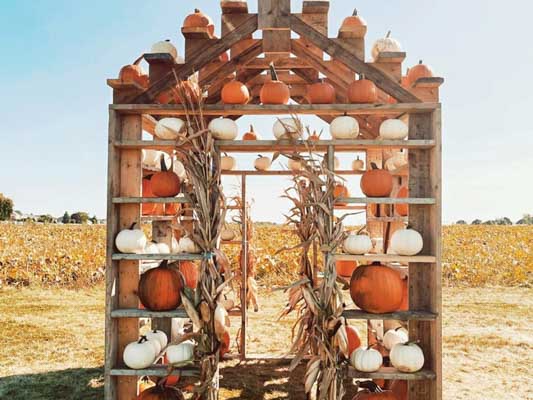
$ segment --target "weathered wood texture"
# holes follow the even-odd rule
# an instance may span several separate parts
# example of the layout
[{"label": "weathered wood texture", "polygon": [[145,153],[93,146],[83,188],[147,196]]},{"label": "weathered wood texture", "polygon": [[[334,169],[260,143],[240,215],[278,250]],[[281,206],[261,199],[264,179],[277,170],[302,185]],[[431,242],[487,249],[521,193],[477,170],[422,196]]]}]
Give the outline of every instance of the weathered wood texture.
[{"label": "weathered wood texture", "polygon": [[264,30],[287,30],[290,28],[291,18],[291,7],[290,0],[262,0],[258,2],[258,28]]}]

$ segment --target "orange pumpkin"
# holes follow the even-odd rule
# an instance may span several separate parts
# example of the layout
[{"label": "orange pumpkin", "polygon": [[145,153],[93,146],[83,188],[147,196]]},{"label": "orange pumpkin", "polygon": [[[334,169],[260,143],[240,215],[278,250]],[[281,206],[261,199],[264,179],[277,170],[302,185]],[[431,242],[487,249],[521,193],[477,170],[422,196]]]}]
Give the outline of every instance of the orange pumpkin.
[{"label": "orange pumpkin", "polygon": [[399,309],[401,311],[408,311],[409,309],[409,290],[408,279],[407,277],[403,279],[402,280],[402,302]]},{"label": "orange pumpkin", "polygon": [[243,140],[248,141],[253,141],[258,140],[257,134],[255,133],[253,125],[250,125],[250,131],[245,133],[243,136]]},{"label": "orange pumpkin", "polygon": [[164,214],[167,215],[171,216],[172,215],[177,215],[181,210],[181,205],[178,203],[168,203],[164,205]]},{"label": "orange pumpkin", "polygon": [[[339,182],[337,182],[334,188],[333,195],[335,199],[339,198],[343,198],[350,197],[350,194],[348,188],[343,184]],[[341,205],[342,206],[347,205],[347,203],[343,202],[336,202],[337,205]]]},{"label": "orange pumpkin", "polygon": [[345,278],[349,278],[352,276],[353,272],[357,267],[357,262],[355,261],[343,260],[339,260],[337,261],[336,262],[336,269],[337,275],[338,275]]},{"label": "orange pumpkin", "polygon": [[383,169],[379,169],[375,163],[371,163],[371,169],[366,171],[361,177],[360,186],[363,193],[368,197],[389,197],[393,188],[393,178],[389,171]]},{"label": "orange pumpkin", "polygon": [[378,93],[377,89],[375,85],[372,81],[365,79],[364,75],[360,75],[360,79],[353,82],[349,85],[347,95],[350,103],[355,104],[361,104],[376,103],[378,100]]},{"label": "orange pumpkin", "polygon": [[264,83],[261,89],[260,94],[260,99],[263,104],[288,104],[290,97],[290,91],[288,86],[283,82],[278,80],[278,77],[273,64],[271,62],[270,67],[271,81]]},{"label": "orange pumpkin", "polygon": [[408,400],[408,385],[406,380],[393,380],[390,389],[396,396],[398,400]]},{"label": "orange pumpkin", "polygon": [[222,53],[219,57],[219,61],[224,62],[224,63],[229,61],[229,56],[228,52],[226,52]]},{"label": "orange pumpkin", "polygon": [[367,28],[367,23],[363,18],[358,15],[357,9],[354,9],[352,16],[346,17],[343,21],[340,31],[343,32],[355,32],[359,33],[361,37],[365,35]]},{"label": "orange pumpkin", "polygon": [[433,70],[428,66],[424,64],[420,59],[419,64],[409,69],[407,76],[407,85],[410,87],[416,83],[418,79],[423,78],[433,77],[434,75]]},{"label": "orange pumpkin", "polygon": [[392,391],[388,390],[382,390],[375,382],[371,381],[364,381],[359,383],[359,387],[365,389],[357,393],[351,400],[400,400]]},{"label": "orange pumpkin", "polygon": [[139,64],[143,58],[142,56],[135,60],[133,64],[127,65],[121,68],[119,75],[119,80],[123,83],[135,83],[144,87],[148,87],[148,75],[144,74],[143,73],[142,69]]},{"label": "orange pumpkin", "polygon": [[183,23],[183,28],[193,28],[206,27],[208,32],[212,36],[214,36],[214,29],[215,29],[213,21],[210,17],[202,12],[198,9],[195,9],[193,14],[189,14],[185,19]]},{"label": "orange pumpkin", "polygon": [[176,309],[181,303],[181,297],[182,281],[178,270],[168,265],[168,260],[163,260],[159,267],[151,269],[142,274],[138,286],[138,296],[141,303],[148,309],[154,311],[166,311]]},{"label": "orange pumpkin", "polygon": [[150,388],[156,385],[149,379],[146,377],[142,377],[139,381],[138,385],[138,389],[139,393],[141,393]]},{"label": "orange pumpkin", "polygon": [[169,171],[165,165],[164,154],[161,157],[161,171],[154,174],[151,179],[151,186],[154,196],[159,197],[172,197],[177,195],[180,191],[180,180],[177,174],[172,171],[172,165]]},{"label": "orange pumpkin", "polygon": [[361,346],[361,339],[359,335],[359,333],[356,328],[350,325],[347,325],[346,328],[347,337],[348,341],[348,353],[351,355],[352,352]]},{"label": "orange pumpkin", "polygon": [[332,104],[336,102],[336,95],[334,87],[323,79],[318,82],[307,86],[307,91],[308,99],[310,104]]},{"label": "orange pumpkin", "polygon": [[403,298],[403,292],[402,281],[399,274],[394,270],[377,262],[370,265],[362,266],[357,267],[352,275],[350,286],[350,295],[355,304],[364,311],[372,313],[384,313],[397,311],[401,306]]},{"label": "orange pumpkin", "polygon": [[138,400],[178,400],[183,399],[181,392],[170,386],[164,385],[157,385],[150,388],[141,393],[138,397]]},{"label": "orange pumpkin", "polygon": [[181,261],[179,264],[179,270],[184,278],[185,286],[192,289],[196,289],[198,284],[199,276],[199,270],[198,265],[193,262],[189,261]]},{"label": "orange pumpkin", "polygon": [[[142,203],[141,205],[142,215],[162,215],[164,212],[164,204],[158,203]],[[150,198],[155,197],[152,191],[151,185],[151,181],[152,175],[148,175],[142,178],[142,196]]]},{"label": "orange pumpkin", "polygon": [[308,140],[311,141],[318,141],[320,140],[320,136],[322,135],[318,134],[317,135],[316,129],[310,136],[309,134]]},{"label": "orange pumpkin", "polygon": [[225,84],[221,92],[221,97],[224,104],[245,104],[249,102],[250,96],[248,89],[246,85],[236,80],[234,80]]},{"label": "orange pumpkin", "polygon": [[222,341],[220,345],[220,357],[222,357],[227,353],[229,352],[230,348],[230,336],[228,331],[225,331],[223,335]]},{"label": "orange pumpkin", "polygon": [[[399,216],[407,216],[409,213],[409,205],[404,203],[400,203],[402,204],[397,204],[394,206],[396,211]],[[399,190],[396,196],[398,198],[408,198],[409,194],[408,188],[406,186],[402,186]]]}]

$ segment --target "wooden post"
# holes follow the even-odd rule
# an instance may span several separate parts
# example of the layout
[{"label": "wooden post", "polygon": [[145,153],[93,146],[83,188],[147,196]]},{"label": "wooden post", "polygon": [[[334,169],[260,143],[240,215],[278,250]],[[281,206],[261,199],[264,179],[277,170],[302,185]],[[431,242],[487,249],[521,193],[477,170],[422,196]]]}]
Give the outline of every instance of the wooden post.
[{"label": "wooden post", "polygon": [[246,360],[246,339],[247,317],[247,307],[248,273],[248,259],[247,220],[246,187],[246,176],[244,173],[241,178],[241,205],[243,208],[242,213],[243,217],[242,238],[242,246],[241,273],[242,278],[241,287],[241,343],[240,356],[241,360]]},{"label": "wooden post", "polygon": [[290,4],[290,0],[259,0],[258,5],[258,28],[263,30],[263,50],[266,55],[272,54],[285,55],[289,55],[291,48],[290,14],[291,10]]}]

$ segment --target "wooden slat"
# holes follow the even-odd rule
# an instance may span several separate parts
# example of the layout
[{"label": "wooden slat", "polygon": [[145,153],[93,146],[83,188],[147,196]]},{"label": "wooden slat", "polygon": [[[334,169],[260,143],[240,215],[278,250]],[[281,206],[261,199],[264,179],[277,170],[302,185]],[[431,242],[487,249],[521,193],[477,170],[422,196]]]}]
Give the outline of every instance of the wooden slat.
[{"label": "wooden slat", "polygon": [[290,69],[295,68],[309,68],[309,64],[299,58],[291,57],[287,57],[281,58],[274,56],[266,56],[263,58],[257,58],[253,60],[242,66],[243,69],[258,69],[265,70],[269,68],[270,63],[274,63],[274,65],[277,71],[281,71]]},{"label": "wooden slat", "polygon": [[345,310],[342,315],[346,318],[356,320],[356,319],[369,320],[394,320],[409,321],[413,320],[430,321],[434,320],[439,316],[435,313],[424,311],[399,311],[390,313],[386,313],[378,314],[370,313],[360,310]]},{"label": "wooden slat", "polygon": [[391,263],[433,263],[437,260],[435,256],[416,255],[417,256],[404,256],[385,254],[375,254],[357,255],[345,254],[337,253],[332,256],[337,260],[356,261],[369,263],[374,261],[378,262]]},{"label": "wooden slat", "polygon": [[341,45],[330,39],[311,26],[307,24],[297,15],[293,14],[291,18],[291,29],[308,40],[327,53],[333,58],[340,61],[355,72],[364,74],[367,78],[371,80],[381,89],[396,99],[401,102],[421,102],[418,98],[411,93],[378,69],[358,58],[353,54]]},{"label": "wooden slat", "polygon": [[115,253],[112,257],[113,260],[154,260],[158,261],[160,260],[179,261],[183,261],[202,260],[205,256],[202,254],[190,254],[186,253],[166,254],[131,254]]},{"label": "wooden slat", "polygon": [[[136,370],[127,368],[128,367],[116,368],[111,370],[111,375],[119,377],[133,377],[132,381],[137,382],[137,377],[146,376],[154,376],[163,377],[169,375],[168,368],[166,365],[154,365],[149,368]],[[199,376],[199,371],[198,367],[182,367],[171,372],[170,375],[181,376],[186,377],[195,376]],[[135,395],[132,399],[136,399],[138,397]]]},{"label": "wooden slat", "polygon": [[361,379],[375,379],[398,380],[406,380],[410,381],[419,380],[431,380],[435,379],[436,375],[433,371],[426,369],[413,373],[407,373],[401,372],[391,367],[383,367],[379,370],[375,372],[371,373],[367,373],[358,371],[350,367],[348,370],[348,375],[350,378]]},{"label": "wooden slat", "polygon": [[111,317],[114,318],[188,318],[187,314],[183,308],[167,311],[154,311],[143,309],[116,309],[111,312]]},{"label": "wooden slat", "polygon": [[330,4],[329,0],[303,0],[302,11],[303,14],[327,14],[329,10]]},{"label": "wooden slat", "polygon": [[341,203],[356,204],[396,204],[429,205],[434,205],[436,201],[435,198],[379,198],[357,197],[352,197],[348,198],[337,198],[336,201]]}]

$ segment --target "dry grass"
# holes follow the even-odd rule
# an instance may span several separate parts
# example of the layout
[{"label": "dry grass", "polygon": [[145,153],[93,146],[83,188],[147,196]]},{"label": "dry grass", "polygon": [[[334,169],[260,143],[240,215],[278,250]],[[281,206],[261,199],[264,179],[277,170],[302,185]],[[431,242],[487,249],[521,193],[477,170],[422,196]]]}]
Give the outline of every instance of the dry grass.
[{"label": "dry grass", "polygon": [[[4,342],[0,349],[0,398],[16,400],[29,399],[102,399],[103,329],[103,288],[99,286],[93,289],[77,291],[64,289],[44,290],[31,288],[15,289],[9,288],[0,290],[0,323],[4,330]],[[529,367],[533,362],[533,329],[530,323],[532,319],[533,290],[526,288],[507,288],[465,289],[445,288],[444,293],[444,399],[485,400],[489,398],[533,399]],[[221,399],[301,399],[301,371],[290,377],[286,371],[286,365],[271,363],[249,363],[241,366],[235,361],[226,363]],[[263,289],[260,293],[260,313],[250,313],[249,354],[282,355],[288,346],[292,321],[288,319],[278,323],[277,317],[285,299],[283,292],[267,292]]]}]

